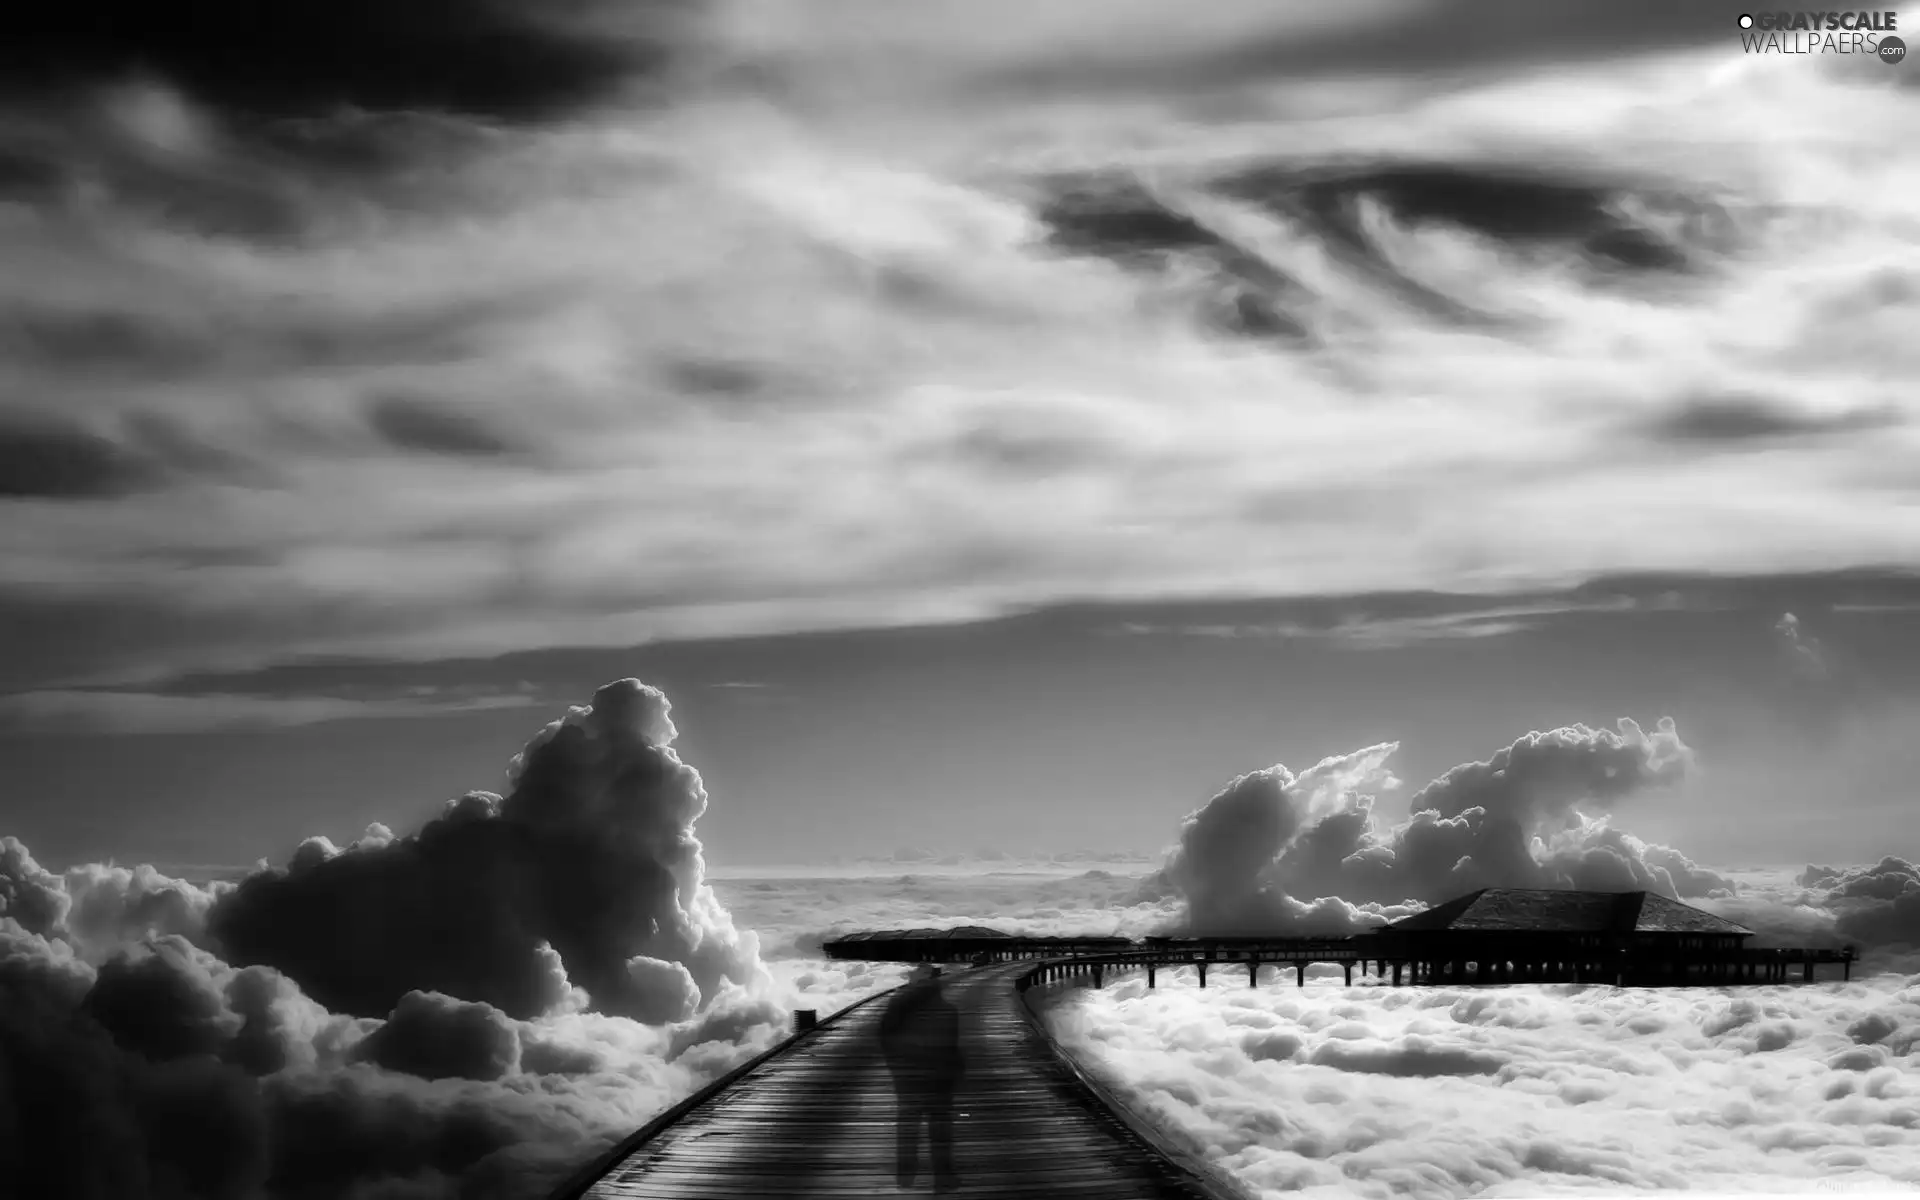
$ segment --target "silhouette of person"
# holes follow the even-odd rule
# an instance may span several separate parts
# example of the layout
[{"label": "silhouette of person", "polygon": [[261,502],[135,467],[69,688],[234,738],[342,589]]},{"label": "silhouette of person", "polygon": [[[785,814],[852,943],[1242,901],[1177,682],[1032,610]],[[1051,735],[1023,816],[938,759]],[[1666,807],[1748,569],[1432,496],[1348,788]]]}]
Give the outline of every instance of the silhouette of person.
[{"label": "silhouette of person", "polygon": [[917,1169],[920,1126],[925,1122],[936,1191],[950,1191],[960,1183],[953,1162],[953,1101],[963,1068],[958,1010],[942,993],[938,969],[923,964],[915,969],[908,984],[888,1001],[880,1022],[882,1050],[893,1078],[897,1101],[897,1182],[904,1188],[912,1185]]}]

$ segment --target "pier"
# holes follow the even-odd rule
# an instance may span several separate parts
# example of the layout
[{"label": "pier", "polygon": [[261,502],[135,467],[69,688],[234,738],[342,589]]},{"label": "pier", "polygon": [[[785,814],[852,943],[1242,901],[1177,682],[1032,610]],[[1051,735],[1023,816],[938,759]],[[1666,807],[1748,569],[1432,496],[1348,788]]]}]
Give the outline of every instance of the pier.
[{"label": "pier", "polygon": [[936,994],[953,1010],[951,1042],[962,1066],[950,1082],[951,1175],[939,1182],[944,1193],[1008,1198],[1079,1197],[1124,1200],[1246,1200],[1245,1190],[1140,1114],[1068,1056],[1046,1030],[1038,1001],[1052,986],[1101,985],[1122,974],[1143,973],[1150,988],[1164,969],[1193,967],[1200,984],[1258,986],[1265,975],[1305,985],[1309,966],[1338,966],[1345,985],[1478,986],[1561,983],[1639,987],[1815,983],[1817,966],[1835,966],[1849,979],[1853,948],[1749,948],[1751,930],[1653,893],[1484,889],[1381,928],[1343,937],[1019,937],[977,925],[861,933],[826,942],[825,953],[835,959],[947,965],[941,977],[880,993],[823,1019],[797,1012],[792,1036],[650,1121],[553,1193],[552,1200],[734,1200],[747,1197],[864,1198],[926,1194],[934,1181],[901,1175],[901,1123],[924,1067],[902,1067],[885,1031],[889,1006]]}]

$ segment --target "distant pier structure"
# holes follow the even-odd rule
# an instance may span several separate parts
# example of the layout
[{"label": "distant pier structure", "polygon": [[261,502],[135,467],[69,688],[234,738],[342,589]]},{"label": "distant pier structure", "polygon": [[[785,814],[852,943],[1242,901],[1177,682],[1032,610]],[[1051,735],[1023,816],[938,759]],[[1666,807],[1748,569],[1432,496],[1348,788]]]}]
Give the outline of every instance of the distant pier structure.
[{"label": "distant pier structure", "polygon": [[1349,985],[1356,973],[1400,986],[1563,982],[1659,987],[1814,981],[1816,965],[1839,965],[1842,980],[1850,978],[1854,948],[1750,948],[1751,929],[1653,892],[1485,888],[1368,932],[1342,937],[1024,937],[978,925],[859,933],[825,943],[829,958],[898,962],[990,963],[1026,959],[1046,960],[1036,981],[1089,978],[1097,986],[1109,972],[1144,969],[1150,987],[1160,968],[1193,965],[1205,987],[1210,969],[1245,967],[1249,983],[1257,984],[1262,966],[1292,968],[1300,986],[1311,963],[1339,964]]}]

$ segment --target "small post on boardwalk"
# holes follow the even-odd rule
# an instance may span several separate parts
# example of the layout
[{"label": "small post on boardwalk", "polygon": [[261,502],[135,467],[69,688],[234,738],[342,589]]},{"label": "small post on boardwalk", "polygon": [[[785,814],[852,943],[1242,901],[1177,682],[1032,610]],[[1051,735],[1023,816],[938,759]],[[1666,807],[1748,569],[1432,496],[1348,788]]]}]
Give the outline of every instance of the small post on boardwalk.
[{"label": "small post on boardwalk", "polygon": [[796,1034],[805,1032],[817,1027],[817,1010],[807,1009],[805,1010],[795,1010],[793,1014],[793,1029]]}]

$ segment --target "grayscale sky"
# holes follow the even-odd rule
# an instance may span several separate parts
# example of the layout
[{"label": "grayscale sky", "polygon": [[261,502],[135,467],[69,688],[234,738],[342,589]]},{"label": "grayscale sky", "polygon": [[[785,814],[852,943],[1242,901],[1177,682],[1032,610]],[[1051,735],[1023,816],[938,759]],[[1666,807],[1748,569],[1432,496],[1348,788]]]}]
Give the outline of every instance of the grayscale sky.
[{"label": "grayscale sky", "polygon": [[[265,45],[243,64],[196,53],[190,32],[127,46],[24,36],[0,57],[0,825],[47,862],[251,863],[319,832],[347,842],[373,820],[411,828],[466,788],[493,788],[532,730],[623,675],[661,686],[713,800],[700,834],[715,861],[766,864],[924,848],[1159,850],[1186,813],[1240,772],[1393,742],[1408,791],[1533,729],[1673,717],[1701,766],[1679,790],[1633,801],[1633,832],[1722,865],[1909,855],[1920,727],[1919,165],[1913,64],[1743,58],[1730,4],[1219,0],[1189,7],[1119,0],[578,4],[500,69],[344,4],[335,30]],[[487,45],[481,5],[446,4],[444,36]]]}]

